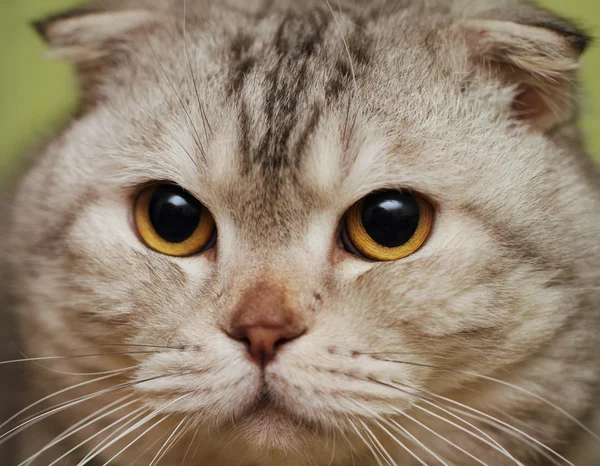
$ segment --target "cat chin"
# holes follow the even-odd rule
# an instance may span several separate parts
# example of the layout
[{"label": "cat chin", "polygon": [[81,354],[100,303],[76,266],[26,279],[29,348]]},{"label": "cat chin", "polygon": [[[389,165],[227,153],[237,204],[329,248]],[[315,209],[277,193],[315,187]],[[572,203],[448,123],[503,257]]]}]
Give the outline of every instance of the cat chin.
[{"label": "cat chin", "polygon": [[285,410],[271,403],[259,403],[233,424],[229,429],[232,434],[240,439],[257,454],[275,457],[301,455],[305,458],[308,451],[317,447],[322,448],[324,441],[323,432],[318,428],[300,420]]}]

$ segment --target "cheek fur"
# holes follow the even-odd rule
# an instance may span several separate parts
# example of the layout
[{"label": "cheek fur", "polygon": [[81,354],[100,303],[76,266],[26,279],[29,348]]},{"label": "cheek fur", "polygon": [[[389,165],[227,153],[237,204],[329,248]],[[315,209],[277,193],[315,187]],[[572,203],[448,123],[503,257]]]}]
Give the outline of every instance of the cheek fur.
[{"label": "cheek fur", "polygon": [[[411,260],[388,264],[371,265],[342,286],[343,303],[340,311],[353,325],[350,331],[354,336],[344,347],[363,351],[387,353],[398,359],[410,355],[412,361],[450,368],[490,374],[504,365],[517,362],[534,353],[558,332],[570,314],[578,309],[577,297],[567,287],[556,285],[556,271],[552,269],[543,270],[524,259],[519,253],[500,244],[470,221],[458,217],[441,226],[455,231],[453,235],[436,238]],[[436,388],[455,386],[468,376],[438,370],[434,378]]]}]

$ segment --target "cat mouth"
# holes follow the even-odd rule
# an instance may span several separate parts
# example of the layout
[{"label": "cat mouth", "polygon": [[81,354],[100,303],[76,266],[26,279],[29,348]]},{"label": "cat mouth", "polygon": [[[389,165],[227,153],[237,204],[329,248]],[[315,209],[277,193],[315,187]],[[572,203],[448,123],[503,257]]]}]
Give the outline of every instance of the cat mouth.
[{"label": "cat mouth", "polygon": [[247,408],[242,416],[242,420],[272,425],[275,424],[287,424],[297,426],[295,427],[305,426],[306,422],[301,419],[283,404],[277,395],[265,384],[261,389],[254,403]]},{"label": "cat mouth", "polygon": [[289,417],[293,419],[293,416],[283,407],[279,405],[276,401],[270,400],[259,400],[247,413],[248,416],[257,417],[255,416],[268,418],[269,416],[280,417]]},{"label": "cat mouth", "polygon": [[255,403],[251,406],[245,415],[254,416],[258,415],[263,416],[267,415],[280,416],[286,416],[293,417],[291,413],[278,401],[277,397],[265,384],[261,389]]}]

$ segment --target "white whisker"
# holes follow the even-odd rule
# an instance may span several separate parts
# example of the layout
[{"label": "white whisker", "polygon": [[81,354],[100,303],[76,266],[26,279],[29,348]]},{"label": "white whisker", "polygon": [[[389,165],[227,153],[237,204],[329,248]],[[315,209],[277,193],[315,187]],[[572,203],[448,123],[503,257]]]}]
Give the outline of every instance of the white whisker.
[{"label": "white whisker", "polygon": [[186,423],[182,428],[176,438],[174,438],[172,442],[170,448],[169,446],[163,456],[167,454],[170,449],[171,449],[179,442],[189,433],[192,428],[192,426],[194,423],[192,417],[189,415],[185,417]]},{"label": "white whisker", "polygon": [[[517,460],[494,439],[480,429],[464,420],[454,415],[450,414],[490,439],[491,442],[480,436],[451,421],[428,410],[417,404],[413,404],[414,407],[427,413],[455,427],[473,437],[481,441],[505,456],[511,459],[521,466],[524,466]],[[383,382],[373,378],[366,379],[367,380],[411,395],[415,395],[413,387],[406,387],[411,390],[406,390],[401,386],[397,386],[396,384]],[[431,405],[439,409],[443,409],[427,400],[425,396],[421,395],[418,395],[423,402]],[[420,389],[418,390],[424,393],[430,393],[421,389]]]},{"label": "white whisker", "polygon": [[464,404],[440,395],[437,395],[430,392],[424,391],[426,393],[430,396],[456,406],[464,409],[447,408],[455,412],[459,412],[464,415],[470,415],[465,410],[469,411],[483,418],[478,418],[472,414],[469,417],[475,418],[480,421],[487,420],[486,422],[501,430],[501,425],[509,429],[505,433],[513,432],[513,436],[522,440],[523,442],[523,436],[557,457],[571,466],[576,466],[554,450],[525,432],[495,417]]},{"label": "white whisker", "polygon": [[183,418],[180,423],[176,426],[171,435],[170,435],[156,454],[149,466],[155,466],[162,457],[161,453],[165,450],[165,454],[168,450],[167,445],[169,445],[170,441],[175,437],[179,430],[182,425],[186,422],[187,418]]},{"label": "white whisker", "polygon": [[183,23],[183,40],[184,50],[188,66],[200,112],[204,129],[205,138],[207,145],[209,142],[208,135],[211,131],[204,108],[201,101],[196,80],[191,63],[189,52],[187,45],[187,0],[184,0]]},{"label": "white whisker", "polygon": [[[427,466],[426,463],[413,452],[402,442],[395,436],[384,426],[379,421],[375,421],[378,426],[396,443],[404,450],[412,456],[421,464]],[[397,423],[393,423],[404,432],[397,432],[401,435],[406,438],[406,434],[407,435],[423,448],[435,457],[439,459],[435,454],[428,449],[419,441],[411,434],[404,428]],[[355,403],[370,414],[374,419],[378,419],[386,424],[390,425],[390,421],[379,415],[374,411],[363,404],[355,401]],[[440,461],[445,464],[441,459]]]},{"label": "white whisker", "polygon": [[[489,441],[485,438],[463,427],[448,419],[443,417],[419,405],[414,404],[414,407],[442,421],[448,424],[453,426],[472,437],[480,441],[489,446],[496,451],[505,456],[513,461],[519,466],[524,466],[523,464],[511,455],[507,450],[502,447],[499,447]],[[424,402],[427,400],[423,400]]]},{"label": "white whisker", "polygon": [[[188,456],[192,446],[194,443],[199,432],[200,427],[199,425],[197,429],[196,429],[194,434],[186,451],[182,460],[181,466],[184,466],[186,460]],[[191,423],[190,426],[191,428]]]},{"label": "white whisker", "polygon": [[[476,431],[491,442],[494,444],[489,446],[496,445],[499,449],[508,454],[508,452],[503,445],[499,443],[496,439],[486,432],[475,425],[458,416],[450,411],[433,402],[432,402],[431,398],[428,399],[424,397],[420,397],[422,402],[431,406],[441,411],[455,419],[461,423]],[[441,419],[446,419],[442,417]],[[413,405],[416,407],[417,405]]]},{"label": "white whisker", "polygon": [[420,464],[424,466],[428,465],[417,455],[401,441],[395,436],[384,426],[379,421],[375,421],[378,426],[392,438],[394,442],[398,444],[398,445],[412,456]]},{"label": "white whisker", "polygon": [[[134,352],[116,352],[106,353],[84,354],[80,355],[58,356],[34,357],[27,357],[19,359],[10,360],[4,361],[0,361],[0,366],[3,365],[13,364],[23,362],[36,362],[53,361],[69,359],[77,359],[107,356],[124,355],[153,354],[160,353],[156,351],[136,351]],[[85,373],[87,374],[82,375],[94,375]],[[47,367],[41,366],[45,368]]]},{"label": "white whisker", "polygon": [[[137,420],[140,417],[144,415],[147,410],[143,408],[139,408],[115,421],[108,426],[95,433],[74,447],[52,462],[49,466],[55,466],[60,461],[87,443],[103,434],[105,432],[125,421],[124,425],[116,429],[116,432],[118,432]],[[103,443],[102,441],[96,448],[92,449],[84,459],[89,455],[96,451],[97,448],[100,448]],[[126,420],[130,417],[129,421]]]},{"label": "white whisker", "polygon": [[[83,419],[61,433],[57,437],[47,444],[39,451],[18,465],[21,466],[25,466],[31,463],[44,452],[66,439],[96,422],[119,411],[136,402],[136,400],[131,401],[121,405],[111,410],[116,405],[122,403],[134,395],[130,394],[96,411],[92,414]],[[106,410],[110,410],[106,414]]]},{"label": "white whisker", "polygon": [[137,464],[139,460],[146,456],[146,454],[150,451],[158,444],[164,440],[169,434],[169,432],[167,431],[161,435],[139,454],[139,456],[134,459],[131,464],[133,465]]},{"label": "white whisker", "polygon": [[384,466],[382,462],[380,460],[379,456],[375,451],[373,447],[370,442],[367,442],[367,441],[356,426],[351,420],[347,418],[347,420],[359,438],[365,444],[372,454],[373,458],[377,461],[378,466]]},{"label": "white whisker", "polygon": [[382,457],[386,462],[390,466],[398,466],[393,459],[377,438],[369,427],[363,421],[359,420],[359,421],[365,430],[366,434],[370,437],[373,442],[373,446],[378,450]]},{"label": "white whisker", "polygon": [[382,421],[402,435],[411,439],[415,443],[445,466],[449,466],[447,462],[419,440],[415,436],[411,434],[409,430],[404,427],[396,421],[392,419],[387,420],[382,418]]},{"label": "white whisker", "polygon": [[[146,31],[147,42],[164,77],[175,96],[179,102],[186,116],[190,126],[195,135],[195,139],[196,145],[202,156],[206,159],[206,153],[204,148],[202,145],[199,134],[187,107],[182,98],[169,77],[163,65],[160,61],[154,49],[150,36]],[[197,163],[192,157],[191,159],[192,163],[197,167]],[[192,156],[186,151],[189,157]]]},{"label": "white whisker", "polygon": [[[5,421],[0,425],[0,429],[4,428],[8,424],[22,414],[26,412],[32,408],[54,397],[75,389],[91,384],[108,379],[115,377],[121,373],[114,373],[116,374],[111,374],[88,381],[83,382],[66,388],[53,393],[31,404],[18,412]],[[1,435],[0,436],[0,440],[10,433],[10,431]],[[125,369],[122,373],[130,372],[133,369]],[[4,443],[0,441],[0,444]]]},{"label": "white whisker", "polygon": [[341,35],[344,46],[349,60],[349,64],[353,81],[354,86],[355,90],[357,88],[357,84],[355,71],[352,57],[350,49],[347,41],[340,24],[331,5],[329,0],[325,0],[330,11],[333,17],[339,31]]},{"label": "white whisker", "polygon": [[452,446],[483,466],[488,466],[486,462],[481,461],[481,460],[443,436],[415,418],[406,413],[401,410],[389,405],[389,407],[399,414],[405,417],[414,422],[427,431],[439,438],[446,443]]},{"label": "white whisker", "polygon": [[[194,141],[196,146],[203,157],[206,157],[205,151],[200,139],[198,132],[187,107],[169,77],[153,46],[152,41],[147,29],[144,29],[145,34],[147,39],[147,43],[157,64],[169,86],[180,104],[187,118],[187,123],[194,133]],[[199,168],[196,160],[179,140],[175,138],[175,141],[181,148],[196,168]],[[100,0],[103,4],[108,14],[111,14],[116,22],[123,26],[122,22],[113,14],[106,4],[105,0]],[[160,91],[165,99],[167,99],[167,97],[160,86],[159,87]],[[125,33],[131,37],[133,36],[129,31]],[[127,29],[124,26],[123,29]]]},{"label": "white whisker", "polygon": [[332,440],[333,444],[332,451],[332,455],[329,463],[328,466],[332,466],[335,459],[336,447],[336,434],[334,431]]},{"label": "white whisker", "polygon": [[[431,399],[423,395],[423,393],[430,393],[422,389],[415,389],[407,385],[395,383],[390,383],[390,384],[371,378],[370,381],[395,389],[412,396],[417,396],[420,400],[437,408],[443,411],[460,422],[467,425],[488,439],[492,444],[476,436],[494,449],[494,444],[505,453],[508,454],[508,453],[501,444],[488,434],[471,423],[446,410],[431,402]],[[465,429],[461,429],[472,436],[473,433]],[[442,417],[438,418],[448,423],[448,420]],[[422,409],[419,405],[413,404],[414,407]]]},{"label": "white whisker", "polygon": [[[571,466],[575,466],[573,463],[545,444],[527,433],[507,423],[485,413],[479,411],[481,415],[474,414],[462,409],[450,407],[447,408],[452,411],[453,411],[485,423],[513,437],[518,439],[524,444],[529,446],[545,457],[550,460],[555,464],[561,464],[546,453],[546,451],[555,456],[566,463]],[[472,408],[468,411],[478,411]],[[470,407],[466,406],[464,407],[468,409]]]},{"label": "white whisker", "polygon": [[383,358],[378,360],[389,362],[425,367],[448,372],[453,372],[466,375],[498,384],[514,390],[532,397],[552,408],[566,417],[587,433],[600,442],[600,436],[587,427],[580,421],[561,407],[537,394],[529,390],[514,384],[492,377],[480,374],[474,372],[456,369],[451,369],[429,364],[395,360]]},{"label": "white whisker", "polygon": [[[103,464],[103,466],[107,466],[115,459],[149,432],[155,428],[167,419],[169,418],[166,415],[148,428],[132,441],[128,444],[116,454]],[[120,437],[114,440],[118,441],[122,437],[126,436],[157,416],[155,412],[154,414],[148,416],[140,421],[134,426],[119,436]],[[76,466],[82,466],[87,463],[81,463]],[[111,445],[110,444],[104,448],[106,449]]]},{"label": "white whisker", "polygon": [[[110,442],[101,450],[91,457],[85,462],[81,462],[76,466],[83,466],[90,461],[104,450],[105,450],[135,430],[153,419],[170,406],[191,395],[187,394],[173,400],[161,408],[151,413],[121,434]],[[153,425],[116,454],[102,466],[106,466],[151,430],[153,429],[169,417],[168,414]]]},{"label": "white whisker", "polygon": [[98,391],[91,394],[80,397],[70,401],[61,403],[38,414],[30,418],[4,433],[0,437],[0,445],[1,445],[30,426],[46,418],[89,400],[106,394],[132,384],[124,384],[124,385]]}]

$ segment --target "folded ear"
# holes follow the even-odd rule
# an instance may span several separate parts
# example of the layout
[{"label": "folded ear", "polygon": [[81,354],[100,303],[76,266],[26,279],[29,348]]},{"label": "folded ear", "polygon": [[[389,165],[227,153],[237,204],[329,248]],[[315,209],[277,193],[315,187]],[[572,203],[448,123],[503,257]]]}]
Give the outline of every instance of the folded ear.
[{"label": "folded ear", "polygon": [[531,124],[536,130],[547,131],[573,117],[576,109],[577,73],[581,56],[590,43],[590,38],[572,25],[558,18],[548,19],[548,14],[544,11],[543,21],[527,21],[521,18],[517,21],[490,19],[469,19],[464,22],[464,31],[471,61],[479,70],[491,73],[493,79],[500,80],[503,85],[514,87],[516,91],[513,103],[514,116]]},{"label": "folded ear", "polygon": [[155,26],[159,24],[160,16],[155,12],[147,10],[124,10],[114,11],[86,9],[74,10],[33,23],[34,27],[50,48],[49,56],[54,59],[69,62],[76,66],[82,89],[85,104],[96,102],[99,96],[96,92],[99,83],[119,62],[120,57],[128,50],[128,46],[136,36],[145,35]]},{"label": "folded ear", "polygon": [[108,55],[120,45],[130,41],[132,33],[159,23],[159,15],[155,12],[144,10],[101,11],[81,9],[71,11],[32,23],[34,27],[51,48],[51,56],[67,61],[78,63],[89,61]]}]

